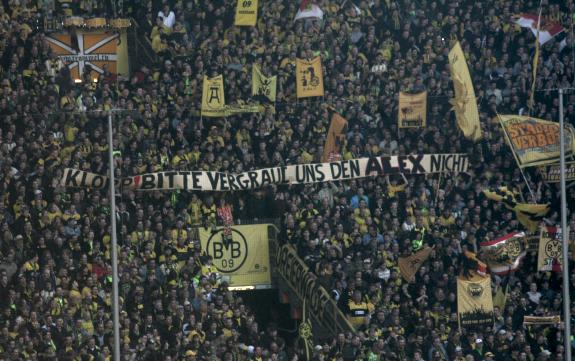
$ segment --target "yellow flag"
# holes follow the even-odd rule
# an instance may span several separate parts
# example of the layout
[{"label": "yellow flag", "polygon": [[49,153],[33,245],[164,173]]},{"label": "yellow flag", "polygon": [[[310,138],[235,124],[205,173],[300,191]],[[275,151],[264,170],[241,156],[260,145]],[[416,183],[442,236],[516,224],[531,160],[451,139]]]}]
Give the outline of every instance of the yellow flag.
[{"label": "yellow flag", "polygon": [[535,51],[532,68],[532,82],[530,98],[528,104],[528,109],[533,109],[534,101],[534,96],[536,84],[539,58],[540,50],[540,29],[542,12],[542,8],[540,6],[539,10],[539,14],[537,22],[537,32],[535,42]]},{"label": "yellow flag", "polygon": [[252,96],[263,96],[267,97],[270,101],[275,102],[276,98],[277,82],[277,76],[265,77],[261,72],[258,66],[254,64],[252,68]]},{"label": "yellow flag", "polygon": [[458,308],[458,316],[460,327],[471,328],[476,328],[489,325],[493,326],[493,302],[491,290],[491,278],[478,275],[474,275],[472,278],[466,278],[458,277],[457,282],[457,292],[458,298],[457,302]]},{"label": "yellow flag", "polygon": [[222,74],[210,79],[205,75],[203,79],[203,84],[202,101],[201,112],[202,116],[211,117],[218,117],[225,116],[226,108],[225,103],[223,77]]},{"label": "yellow flag", "polygon": [[253,225],[239,225],[231,227],[231,238],[224,235],[225,229],[221,227],[215,229],[200,227],[199,234],[202,251],[213,258],[213,264],[232,289],[240,289],[244,287],[267,286],[271,284],[270,272],[268,224],[257,224]]},{"label": "yellow flag", "polygon": [[296,66],[297,98],[301,98],[319,96],[324,96],[323,71],[320,57],[316,57],[312,61],[297,59]]},{"label": "yellow flag", "polygon": [[331,162],[341,160],[341,147],[345,140],[345,132],[347,128],[347,120],[338,114],[334,113],[330,124],[325,143],[322,156],[322,162]]},{"label": "yellow flag", "polygon": [[538,257],[538,263],[537,270],[541,272],[545,272],[549,271],[560,272],[562,271],[562,252],[563,248],[562,243],[562,237],[561,228],[557,227],[541,227],[539,242]]},{"label": "yellow flag", "polygon": [[482,136],[476,99],[470,74],[466,62],[464,54],[459,43],[458,41],[449,52],[449,60],[451,72],[451,76],[454,84],[455,96],[450,102],[455,113],[457,123],[466,138],[475,141],[480,140]]},{"label": "yellow flag", "polygon": [[504,285],[506,286],[500,285],[498,288],[495,295],[493,297],[493,303],[494,307],[498,307],[500,310],[504,310],[507,298],[508,286],[508,284]]},{"label": "yellow flag", "polygon": [[[501,125],[504,129],[508,143],[515,155],[520,167],[528,167],[532,166],[550,164],[558,161],[560,156],[560,132],[559,123],[526,116],[514,115],[500,115],[499,118]],[[575,144],[575,132],[572,126],[567,126],[565,134],[565,143],[566,157],[574,154],[573,148]]]},{"label": "yellow flag", "polygon": [[519,222],[531,232],[536,231],[539,225],[539,223],[550,210],[550,204],[534,204],[518,203],[513,192],[512,192],[505,187],[500,187],[495,190],[483,190],[483,192],[486,196],[489,199],[503,203],[507,209],[514,211]]},{"label": "yellow flag", "polygon": [[398,124],[399,128],[404,128],[425,127],[426,125],[427,92],[426,91],[416,94],[408,94],[400,91],[399,97],[398,118]]},{"label": "yellow flag", "polygon": [[257,22],[257,18],[258,0],[238,0],[237,2],[235,18],[235,26],[255,26]]},{"label": "yellow flag", "polygon": [[399,257],[398,262],[399,267],[402,278],[408,282],[413,282],[415,279],[415,275],[423,263],[429,258],[432,248],[427,247],[407,257]]}]

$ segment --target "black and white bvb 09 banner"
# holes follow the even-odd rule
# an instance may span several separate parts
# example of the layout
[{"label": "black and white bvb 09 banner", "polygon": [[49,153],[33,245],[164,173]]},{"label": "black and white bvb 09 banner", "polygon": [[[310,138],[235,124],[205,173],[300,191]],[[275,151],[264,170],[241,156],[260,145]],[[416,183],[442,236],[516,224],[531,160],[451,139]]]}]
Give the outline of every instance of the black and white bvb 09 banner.
[{"label": "black and white bvb 09 banner", "polygon": [[[328,163],[304,164],[281,166],[250,171],[235,174],[213,171],[165,171],[128,177],[116,180],[117,187],[134,190],[173,190],[178,189],[192,191],[226,191],[255,189],[269,184],[288,185],[347,180],[373,176],[400,174],[427,174],[445,172],[466,172],[469,166],[467,154],[427,154],[419,155],[383,156],[339,161]],[[68,187],[94,188],[99,189],[107,187],[108,177],[76,169],[66,168],[61,179],[61,185]]]}]

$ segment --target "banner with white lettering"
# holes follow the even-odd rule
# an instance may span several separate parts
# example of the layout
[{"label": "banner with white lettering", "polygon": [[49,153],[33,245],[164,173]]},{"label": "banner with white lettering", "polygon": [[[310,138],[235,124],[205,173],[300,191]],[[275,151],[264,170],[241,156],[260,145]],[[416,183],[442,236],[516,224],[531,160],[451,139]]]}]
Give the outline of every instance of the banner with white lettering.
[{"label": "banner with white lettering", "polygon": [[[289,165],[250,171],[235,174],[213,171],[166,171],[139,175],[120,179],[116,181],[118,187],[135,190],[173,190],[177,189],[191,191],[222,191],[245,190],[259,188],[270,184],[281,185],[289,185],[348,180],[374,176],[378,176],[398,174],[427,174],[447,172],[467,172],[469,164],[467,154],[428,154],[424,155],[409,155],[370,157],[326,163]],[[67,187],[93,188],[100,189],[106,187],[109,179],[105,176],[75,169],[65,168],[60,185]]]}]

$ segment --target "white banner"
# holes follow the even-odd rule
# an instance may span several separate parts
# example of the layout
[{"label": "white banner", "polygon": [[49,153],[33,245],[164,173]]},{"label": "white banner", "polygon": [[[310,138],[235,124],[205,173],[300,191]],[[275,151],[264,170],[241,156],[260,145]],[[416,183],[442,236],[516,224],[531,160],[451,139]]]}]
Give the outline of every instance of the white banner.
[{"label": "white banner", "polygon": [[[373,176],[400,174],[426,174],[446,172],[467,172],[469,164],[467,154],[427,154],[418,155],[385,156],[347,160],[327,163],[305,164],[283,166],[244,172],[237,174],[213,171],[165,171],[134,176],[120,179],[116,181],[118,187],[135,190],[173,190],[178,189],[192,191],[226,191],[254,189],[272,184],[281,185],[288,185],[347,180]],[[108,177],[76,169],[65,168],[61,182],[61,186],[68,187],[95,188],[99,189],[107,187]]]}]

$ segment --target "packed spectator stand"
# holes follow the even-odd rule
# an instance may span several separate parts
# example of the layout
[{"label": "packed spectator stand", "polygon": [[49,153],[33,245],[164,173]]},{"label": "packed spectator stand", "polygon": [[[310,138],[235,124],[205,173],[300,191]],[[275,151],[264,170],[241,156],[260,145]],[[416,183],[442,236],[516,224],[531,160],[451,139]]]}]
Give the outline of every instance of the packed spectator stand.
[{"label": "packed spectator stand", "polygon": [[[278,336],[279,324],[260,325],[240,292],[228,290],[190,229],[219,224],[218,208],[231,205],[234,223],[275,218],[280,226],[280,241],[292,244],[357,330],[315,342],[313,360],[445,360],[453,361],[564,360],[562,326],[523,326],[524,315],[561,315],[561,276],[551,272],[537,274],[532,251],[509,279],[493,276],[493,285],[511,284],[504,309],[496,309],[494,326],[471,332],[457,326],[455,279],[462,269],[461,255],[464,250],[478,251],[478,243],[523,228],[511,211],[486,199],[483,189],[505,185],[513,188],[524,200],[553,205],[545,223],[555,225],[559,220],[559,188],[543,182],[535,171],[526,173],[534,195],[530,194],[495,118],[497,114],[528,113],[535,36],[509,21],[515,13],[538,11],[539,2],[515,0],[494,1],[442,0],[355,1],[358,10],[347,1],[317,1],[325,13],[323,21],[293,21],[299,3],[293,0],[260,1],[257,27],[240,29],[232,24],[236,1],[123,1],[122,14],[138,23],[159,60],[135,70],[131,76],[103,71],[96,83],[83,74],[82,82],[75,82],[66,66],[52,54],[40,25],[45,17],[109,15],[112,7],[108,2],[4,0],[0,14],[0,360],[111,360],[112,336],[111,303],[110,213],[115,212],[118,223],[122,360],[305,360],[302,344]],[[120,177],[164,170],[214,170],[230,172],[320,161],[332,108],[350,122],[341,158],[420,153],[468,153],[472,170],[464,174],[375,177],[358,180],[232,192],[121,192],[115,210],[110,209],[107,190],[65,189],[58,183],[65,167],[107,174],[105,116],[116,108],[114,142],[116,172]],[[199,116],[203,75],[223,74],[229,103],[249,100],[251,64],[258,64],[265,74],[278,76],[277,102],[263,112],[208,119]],[[465,139],[456,126],[449,99],[454,98],[446,55],[456,38],[461,42],[473,78],[484,138],[475,144]],[[575,81],[575,47],[568,31],[566,48],[554,40],[542,47],[536,89],[570,87]],[[326,96],[309,100],[295,99],[295,59],[322,56]],[[397,92],[428,90],[427,128],[397,129]],[[401,279],[397,257],[410,254],[424,244],[435,247],[428,262],[418,270],[414,284]],[[543,14],[572,30],[575,11],[573,0],[544,1]],[[556,121],[559,113],[555,92],[537,91],[531,116]],[[575,95],[567,94],[564,120],[575,123]],[[568,203],[575,201],[575,188],[568,189]],[[572,274],[570,293],[574,300],[575,278]],[[569,213],[570,228],[575,231],[575,217]],[[356,318],[355,308],[366,311]]]}]

